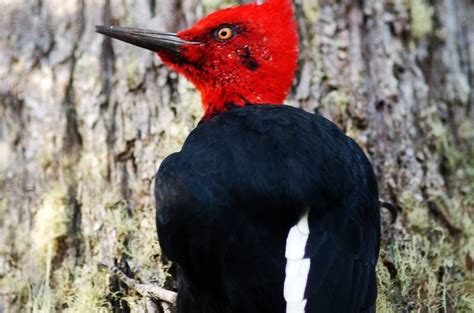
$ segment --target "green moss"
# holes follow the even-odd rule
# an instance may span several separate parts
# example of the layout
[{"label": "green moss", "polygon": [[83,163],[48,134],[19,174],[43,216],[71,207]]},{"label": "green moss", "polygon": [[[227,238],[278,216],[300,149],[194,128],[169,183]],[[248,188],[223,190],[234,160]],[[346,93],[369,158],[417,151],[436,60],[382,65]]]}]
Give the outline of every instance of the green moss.
[{"label": "green moss", "polygon": [[438,240],[433,241],[429,240],[427,234],[409,236],[404,239],[385,246],[383,259],[396,270],[391,276],[388,269],[391,266],[386,266],[379,262],[377,268],[379,291],[379,297],[377,303],[378,312],[399,312],[407,310],[411,312],[437,312],[441,310],[445,312],[458,311],[462,308],[471,307],[473,299],[465,285],[469,278],[463,277],[463,269],[462,262],[452,252],[452,244],[443,229],[435,228],[432,232],[432,236],[438,236]]},{"label": "green moss", "polygon": [[302,6],[305,16],[305,17],[310,25],[317,23],[320,17],[320,13],[321,9],[320,6],[319,1],[304,1],[302,2]]},{"label": "green moss", "polygon": [[73,292],[66,296],[64,300],[63,300],[67,307],[64,312],[76,313],[91,312],[111,312],[105,297],[107,293],[107,275],[98,271],[96,266],[85,266],[81,268],[77,268],[74,277],[72,287]]},{"label": "green moss", "polygon": [[406,217],[412,229],[419,230],[427,229],[430,225],[430,219],[427,208],[423,204],[423,200],[421,195],[416,195],[412,194],[409,190],[404,190],[400,195],[400,204],[404,209],[405,214],[406,212]]},{"label": "green moss", "polygon": [[433,31],[433,20],[434,8],[425,0],[409,0],[410,8],[411,26],[412,36],[417,39],[425,37]]},{"label": "green moss", "polygon": [[167,273],[161,268],[154,267],[155,260],[154,258],[160,250],[156,235],[156,228],[154,216],[154,207],[148,206],[133,216],[133,223],[141,229],[141,233],[131,232],[130,234],[129,247],[129,253],[130,257],[141,270],[142,268],[142,274],[146,277],[152,277],[156,278],[162,283],[167,277]]},{"label": "green moss", "polygon": [[[305,51],[308,53],[312,63],[313,63],[314,67],[312,75],[312,85],[320,85],[322,81],[325,74],[323,68],[322,59],[320,51],[320,36],[312,31],[308,31],[308,42],[301,42],[300,46],[301,52]],[[321,9],[319,1],[303,1],[301,5],[302,5],[303,14],[308,30],[317,25],[320,20],[321,16]],[[300,57],[303,57],[304,53],[300,53]]]},{"label": "green moss", "polygon": [[338,108],[342,112],[346,112],[350,103],[350,99],[348,95],[344,92],[340,91],[331,91],[327,96],[327,97],[331,103],[332,104]]},{"label": "green moss", "polygon": [[[13,269],[6,272],[4,276],[0,277],[0,292],[2,296],[6,295],[4,299],[6,303],[7,301],[13,298],[19,303],[21,307],[24,307],[24,304],[27,303],[30,296],[30,279],[27,274],[19,269]],[[8,306],[6,310],[8,312]]]},{"label": "green moss", "polygon": [[135,89],[141,82],[140,64],[139,63],[135,54],[136,53],[131,53],[127,63],[126,64],[127,84],[129,89]]},{"label": "green moss", "polygon": [[333,116],[337,116],[343,118],[347,117],[347,111],[350,104],[350,99],[348,95],[344,91],[340,90],[333,90],[322,99],[322,105],[328,108],[333,111]]},{"label": "green moss", "polygon": [[45,262],[50,262],[56,252],[58,241],[68,233],[68,225],[70,220],[68,210],[66,204],[66,199],[65,190],[60,186],[58,185],[43,195],[43,200],[34,219],[34,224],[31,236],[32,249],[40,262],[38,264],[45,264]]},{"label": "green moss", "polygon": [[213,12],[223,8],[225,7],[234,6],[236,5],[236,1],[230,0],[204,0],[202,1],[204,10],[203,14],[206,15]]}]

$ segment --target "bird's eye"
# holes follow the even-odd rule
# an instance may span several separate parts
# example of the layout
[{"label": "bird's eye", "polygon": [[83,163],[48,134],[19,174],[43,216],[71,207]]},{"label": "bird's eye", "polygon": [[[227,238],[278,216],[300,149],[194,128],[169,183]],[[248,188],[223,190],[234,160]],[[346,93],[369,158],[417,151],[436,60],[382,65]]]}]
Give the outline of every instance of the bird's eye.
[{"label": "bird's eye", "polygon": [[230,39],[234,36],[234,29],[228,26],[226,26],[217,30],[216,34],[216,38],[221,41],[226,41]]}]

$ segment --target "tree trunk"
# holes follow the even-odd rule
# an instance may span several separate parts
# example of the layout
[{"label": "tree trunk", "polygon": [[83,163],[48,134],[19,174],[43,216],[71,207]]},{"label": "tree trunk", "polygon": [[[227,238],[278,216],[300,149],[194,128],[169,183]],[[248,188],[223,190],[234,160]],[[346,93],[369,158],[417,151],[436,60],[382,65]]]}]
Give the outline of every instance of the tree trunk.
[{"label": "tree trunk", "polygon": [[[111,40],[94,32],[94,24],[117,25],[176,31],[190,26],[200,17],[231,2],[204,0],[91,0],[63,1],[4,0],[0,4],[0,263],[0,311],[41,310],[48,312],[66,310],[88,312],[111,309],[115,312],[144,311],[145,300],[96,265],[102,261],[114,263],[132,277],[140,277],[170,289],[174,288],[173,267],[161,253],[156,238],[154,218],[153,177],[164,156],[178,150],[201,116],[200,97],[189,83],[168,70],[151,52]],[[379,291],[378,307],[380,312],[466,312],[474,310],[473,286],[474,246],[473,214],[474,208],[474,1],[467,0],[296,0],[295,4],[300,31],[300,66],[288,103],[322,115],[334,121],[367,151],[376,171],[383,200],[393,206],[392,211],[383,209],[383,243],[378,267]]]}]

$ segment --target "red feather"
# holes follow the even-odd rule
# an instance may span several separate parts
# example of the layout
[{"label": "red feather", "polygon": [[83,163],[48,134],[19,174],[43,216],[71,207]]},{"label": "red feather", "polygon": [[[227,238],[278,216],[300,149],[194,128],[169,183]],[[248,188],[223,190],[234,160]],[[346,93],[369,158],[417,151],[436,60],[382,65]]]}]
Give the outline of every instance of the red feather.
[{"label": "red feather", "polygon": [[[298,41],[297,28],[293,16],[293,7],[290,0],[270,0],[260,5],[255,3],[232,7],[215,12],[202,19],[189,29],[180,32],[178,36],[185,40],[201,42],[201,45],[191,45],[182,47],[181,53],[186,61],[175,60],[162,53],[158,53],[165,63],[174,70],[186,76],[196,87],[201,92],[203,105],[205,112],[205,118],[227,110],[227,104],[231,104],[241,106],[249,104],[281,104],[285,99],[291,86],[297,66],[298,50]],[[237,34],[227,42],[220,42],[214,38],[214,32],[222,25],[228,25],[235,27]]]}]

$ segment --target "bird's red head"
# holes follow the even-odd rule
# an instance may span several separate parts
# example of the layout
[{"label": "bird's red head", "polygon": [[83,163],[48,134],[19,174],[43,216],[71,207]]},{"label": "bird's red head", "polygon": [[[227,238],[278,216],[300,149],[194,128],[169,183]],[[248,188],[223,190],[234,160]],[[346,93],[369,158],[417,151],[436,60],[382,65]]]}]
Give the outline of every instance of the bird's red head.
[{"label": "bird's red head", "polygon": [[261,5],[254,3],[237,6],[215,12],[207,16],[188,29],[175,34],[111,27],[98,27],[99,32],[157,52],[166,65],[189,79],[201,93],[206,117],[226,110],[229,105],[243,106],[249,104],[280,104],[285,100],[292,83],[297,66],[298,44],[296,24],[293,18],[293,10],[291,0],[268,0]]}]

